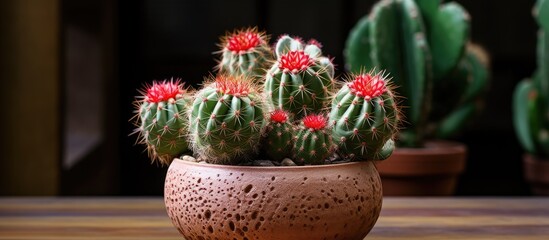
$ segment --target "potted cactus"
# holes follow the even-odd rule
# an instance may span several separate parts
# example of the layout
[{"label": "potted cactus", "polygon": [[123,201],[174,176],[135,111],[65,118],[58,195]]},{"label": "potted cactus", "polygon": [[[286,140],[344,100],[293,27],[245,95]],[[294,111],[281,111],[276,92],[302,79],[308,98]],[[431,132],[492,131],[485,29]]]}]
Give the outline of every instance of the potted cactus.
[{"label": "potted cactus", "polygon": [[466,147],[462,144],[449,141],[433,140],[446,138],[456,133],[479,108],[479,96],[487,84],[488,74],[488,57],[480,47],[469,42],[470,16],[459,4],[453,2],[441,4],[439,0],[382,0],[375,4],[369,15],[363,17],[350,32],[344,53],[347,69],[352,72],[358,72],[364,67],[371,68],[377,66],[390,72],[394,83],[403,97],[403,113],[406,123],[398,138],[398,146],[389,163],[379,163],[378,168],[383,180],[385,195],[448,195],[453,193],[458,175],[464,170],[466,155]]},{"label": "potted cactus", "polygon": [[527,152],[524,156],[523,162],[524,166],[524,174],[526,179],[531,185],[532,193],[540,195],[549,195],[549,1],[545,0],[538,0],[533,11],[534,16],[541,28],[538,33],[537,58],[538,67],[532,79],[526,79],[520,82],[516,87],[514,94],[513,104],[514,116],[514,124],[517,136],[523,147]]},{"label": "potted cactus", "polygon": [[381,210],[382,194],[381,183],[374,162],[389,157],[394,150],[394,140],[399,122],[399,112],[389,79],[384,75],[373,71],[351,74],[343,84],[334,79],[334,66],[330,60],[322,55],[321,46],[317,41],[304,41],[284,35],[279,38],[271,51],[265,34],[253,29],[242,29],[229,34],[222,39],[218,72],[206,80],[201,89],[194,91],[186,90],[180,81],[156,82],[146,88],[137,102],[138,129],[152,159],[170,165],[166,176],[164,197],[167,211],[174,225],[186,239],[363,239],[375,224]]}]

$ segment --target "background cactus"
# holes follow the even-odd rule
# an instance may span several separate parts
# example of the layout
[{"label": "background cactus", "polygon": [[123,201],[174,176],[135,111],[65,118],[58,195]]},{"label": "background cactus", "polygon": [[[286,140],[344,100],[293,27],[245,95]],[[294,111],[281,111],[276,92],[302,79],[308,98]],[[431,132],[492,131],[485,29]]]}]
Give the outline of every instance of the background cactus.
[{"label": "background cactus", "polygon": [[296,132],[293,150],[295,162],[300,165],[306,164],[307,165],[314,165],[323,164],[325,159],[333,153],[334,148],[333,148],[331,132],[327,122],[328,119],[321,114],[317,115],[313,114],[304,117],[301,121],[298,132]]},{"label": "background cactus", "polygon": [[394,143],[393,138],[398,130],[399,118],[399,112],[394,94],[391,89],[387,79],[380,73],[376,74],[371,73],[362,73],[355,75],[350,75],[348,80],[335,96],[333,100],[329,121],[333,124],[332,134],[333,140],[338,147],[338,152],[346,157],[354,158],[356,160],[382,160],[390,156],[394,148]]},{"label": "background cactus", "polygon": [[264,126],[264,119],[261,99],[251,78],[244,75],[238,76],[220,74],[197,93],[191,111],[189,133],[193,151],[201,156],[209,163],[224,164],[234,164],[251,157],[256,150],[260,141],[261,133]]},{"label": "background cactus", "polygon": [[169,164],[173,158],[188,150],[188,145],[186,138],[188,123],[187,113],[191,100],[191,96],[179,81],[172,81],[154,82],[143,91],[141,99],[136,102],[138,121],[139,128],[135,130],[141,135],[141,143],[146,144],[149,155],[153,160],[158,160],[163,164]]},{"label": "background cactus", "polygon": [[537,57],[538,68],[531,80],[527,78],[518,84],[515,90],[513,102],[515,129],[519,140],[526,151],[532,154],[545,158],[549,157],[549,0],[538,0],[534,8],[534,16],[540,26],[538,34]]},{"label": "background cactus", "polygon": [[292,122],[289,115],[284,110],[278,109],[270,113],[269,121],[266,127],[266,136],[265,153],[269,156],[271,160],[279,161],[286,157],[290,157],[293,144],[293,140],[294,134]]},{"label": "background cactus", "polygon": [[[383,0],[375,4],[370,14],[361,19],[351,31],[346,44],[345,55],[347,67],[351,72],[359,73],[363,67],[370,68],[378,67],[391,73],[393,81],[404,98],[403,105],[408,107],[403,111],[408,123],[405,130],[400,135],[400,143],[406,146],[421,146],[424,138],[436,136],[445,137],[457,132],[467,119],[478,107],[478,97],[487,84],[487,61],[480,61],[488,58],[482,55],[482,51],[475,51],[473,47],[467,47],[469,39],[469,17],[466,11],[457,3],[440,4],[438,0]],[[456,92],[460,94],[453,98],[447,96]],[[431,105],[434,103],[445,102],[436,106]]]},{"label": "background cactus", "polygon": [[273,59],[272,52],[269,46],[268,39],[264,32],[258,32],[256,28],[248,28],[229,33],[222,38],[220,48],[221,46],[221,59],[220,59],[217,67],[220,72],[229,74],[235,76],[244,75],[248,75],[257,79],[261,78],[265,75],[265,70]]},{"label": "background cactus", "polygon": [[310,41],[309,44],[303,44],[300,39],[294,39],[288,36],[282,36],[276,44],[276,56],[277,60],[267,73],[264,88],[267,99],[266,103],[271,111],[277,109],[282,109],[292,114],[297,118],[301,118],[310,113],[316,113],[327,106],[330,100],[329,97],[333,90],[334,76],[334,67],[330,59],[322,56],[321,47],[316,41]]}]

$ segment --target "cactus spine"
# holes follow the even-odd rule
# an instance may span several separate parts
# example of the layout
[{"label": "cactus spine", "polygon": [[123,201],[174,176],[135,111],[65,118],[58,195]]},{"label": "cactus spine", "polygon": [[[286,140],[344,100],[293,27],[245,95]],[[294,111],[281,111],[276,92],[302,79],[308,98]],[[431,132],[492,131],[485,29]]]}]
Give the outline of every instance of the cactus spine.
[{"label": "cactus spine", "polygon": [[399,116],[399,111],[395,99],[394,94],[391,90],[388,81],[381,73],[375,74],[371,73],[362,73],[355,75],[350,75],[350,79],[347,82],[335,96],[332,102],[332,107],[330,115],[330,121],[333,126],[332,133],[332,137],[338,148],[339,153],[346,157],[350,157],[356,160],[362,161],[367,160],[382,160],[390,156],[394,148],[393,138],[398,130]]},{"label": "cactus spine", "polygon": [[[457,3],[440,4],[438,0],[431,1],[413,0],[382,0],[375,5],[370,15],[363,17],[351,31],[346,44],[345,55],[347,68],[356,74],[364,67],[369,68],[378,67],[390,72],[394,83],[399,87],[399,91],[404,97],[403,105],[408,106],[404,111],[408,124],[399,137],[402,145],[409,146],[421,146],[424,137],[447,136],[458,131],[464,124],[470,114],[479,107],[476,103],[481,92],[474,89],[484,89],[487,84],[487,64],[477,60],[480,57],[467,47],[469,36],[469,14]],[[450,98],[446,95],[457,90],[446,86],[457,86],[461,91],[457,98]],[[448,104],[442,104],[440,108],[431,104],[451,100]],[[474,93],[474,95],[466,97],[466,93]]]},{"label": "cactus spine", "polygon": [[265,73],[265,70],[272,60],[273,59],[272,52],[268,44],[269,39],[264,32],[258,32],[256,28],[247,28],[249,29],[238,30],[223,37],[221,41],[221,59],[220,59],[217,67],[220,72],[232,75],[234,76],[245,75],[251,76],[257,80],[263,77]]},{"label": "cactus spine", "polygon": [[270,113],[269,121],[266,127],[266,139],[267,143],[265,147],[266,154],[274,161],[279,161],[286,157],[290,156],[293,145],[293,140],[294,134],[293,127],[291,123],[292,122],[288,114],[284,110],[278,109]]},{"label": "cactus spine", "polygon": [[315,41],[310,41],[309,44],[304,44],[298,39],[294,39],[288,36],[282,36],[276,44],[276,56],[277,60],[267,73],[264,88],[265,93],[267,96],[267,104],[270,110],[282,109],[292,114],[298,119],[310,113],[318,112],[329,104],[329,98],[330,94],[333,90],[334,74],[334,66],[328,58],[322,56],[320,45]]},{"label": "cactus spine", "polygon": [[196,94],[190,116],[190,139],[193,151],[203,157],[207,162],[219,164],[235,164],[250,157],[257,149],[264,125],[264,119],[261,99],[251,78],[244,75],[238,76],[220,74]]},{"label": "cactus spine", "polygon": [[538,68],[531,80],[527,79],[520,82],[515,89],[513,101],[515,129],[519,140],[526,151],[530,153],[544,158],[549,157],[549,0],[537,0],[533,13],[540,27],[538,34],[537,57]]},{"label": "cactus spine", "polygon": [[306,164],[310,164],[314,165],[323,164],[325,159],[331,154],[332,154],[334,149],[332,142],[331,131],[329,127],[328,128],[327,118],[322,115],[308,115],[302,119],[299,129],[296,134],[293,150],[294,154],[294,161],[301,165]]},{"label": "cactus spine", "polygon": [[157,160],[166,165],[170,163],[173,158],[188,150],[188,144],[185,138],[187,132],[188,120],[187,114],[191,100],[191,96],[179,81],[172,81],[154,82],[143,91],[142,100],[137,101],[136,105],[138,113],[138,131],[141,136],[141,143],[146,144],[149,155],[153,160]]}]

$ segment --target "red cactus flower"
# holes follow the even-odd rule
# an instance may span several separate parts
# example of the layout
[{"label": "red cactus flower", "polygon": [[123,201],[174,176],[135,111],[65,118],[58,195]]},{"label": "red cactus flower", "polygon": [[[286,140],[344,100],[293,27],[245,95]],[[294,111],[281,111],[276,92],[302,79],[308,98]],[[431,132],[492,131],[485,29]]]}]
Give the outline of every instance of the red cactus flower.
[{"label": "red cactus flower", "polygon": [[327,124],[327,118],[323,115],[309,115],[307,116],[302,119],[304,126],[312,130],[320,130],[325,128]]},{"label": "red cactus flower", "polygon": [[215,80],[215,86],[218,92],[231,95],[238,97],[243,97],[248,95],[252,89],[251,81],[242,76],[240,77],[236,77],[228,75],[218,75]]},{"label": "red cactus flower", "polygon": [[384,78],[381,74],[372,75],[370,73],[362,74],[354,76],[354,80],[346,84],[351,89],[351,93],[363,98],[367,100],[377,97],[381,95],[387,91],[386,82]]},{"label": "red cactus flower", "polygon": [[236,53],[241,54],[246,52],[254,48],[263,42],[261,34],[256,31],[258,30],[252,29],[245,30],[239,31],[229,36],[227,42],[226,46],[228,50]]},{"label": "red cactus flower", "polygon": [[165,80],[161,82],[153,81],[153,84],[146,86],[146,96],[145,101],[155,103],[166,101],[170,99],[176,99],[178,94],[182,94],[187,91],[183,88],[183,84],[179,78],[174,82],[173,79],[169,81]]},{"label": "red cactus flower", "polygon": [[304,51],[300,50],[298,51],[291,51],[281,56],[280,60],[279,61],[279,68],[284,71],[288,71],[294,73],[307,69],[309,66],[313,64],[313,59],[307,54]]},{"label": "red cactus flower", "polygon": [[288,114],[283,110],[282,109],[278,109],[270,113],[270,121],[276,123],[284,123],[286,122],[288,118]]}]

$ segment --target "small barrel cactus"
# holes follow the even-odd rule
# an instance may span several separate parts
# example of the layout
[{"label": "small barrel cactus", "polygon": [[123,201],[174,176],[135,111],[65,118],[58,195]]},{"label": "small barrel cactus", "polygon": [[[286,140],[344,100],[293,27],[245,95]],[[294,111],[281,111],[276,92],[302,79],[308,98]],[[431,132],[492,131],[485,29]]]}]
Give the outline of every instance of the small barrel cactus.
[{"label": "small barrel cactus", "polygon": [[334,147],[333,149],[331,131],[328,125],[327,118],[321,114],[317,115],[314,114],[308,115],[303,118],[299,126],[299,130],[296,132],[293,150],[295,162],[300,165],[306,164],[307,165],[314,165],[323,164],[325,159],[333,153]]},{"label": "small barrel cactus", "polygon": [[146,144],[149,155],[153,160],[158,160],[163,164],[169,164],[173,158],[188,150],[188,145],[186,138],[188,123],[188,119],[187,114],[192,97],[183,86],[180,80],[172,81],[154,82],[142,92],[143,96],[136,103],[138,114],[138,124],[139,128],[135,130],[141,135],[141,142]]},{"label": "small barrel cactus", "polygon": [[531,80],[527,78],[518,84],[515,90],[513,102],[514,120],[515,130],[519,140],[525,150],[530,153],[542,158],[549,158],[549,0],[538,0],[534,8],[534,16],[540,26],[538,34],[537,57],[538,68]]},{"label": "small barrel cactus", "polygon": [[217,67],[220,72],[236,76],[243,75],[247,75],[256,79],[256,80],[261,78],[265,75],[265,70],[273,59],[272,52],[268,44],[269,38],[262,32],[258,32],[257,28],[247,28],[249,29],[238,30],[223,37],[221,41],[221,59],[220,59]]},{"label": "small barrel cactus", "polygon": [[289,157],[291,154],[291,150],[293,146],[293,141],[294,133],[293,129],[292,122],[288,113],[280,109],[278,109],[270,113],[269,121],[266,127],[266,141],[265,148],[266,154],[272,159],[270,160],[279,161],[286,157]]},{"label": "small barrel cactus", "polygon": [[408,124],[399,136],[400,143],[405,146],[414,147],[422,146],[424,139],[428,137],[447,137],[457,132],[466,122],[473,113],[480,108],[479,99],[488,82],[488,61],[481,61],[488,58],[469,44],[470,18],[465,9],[455,2],[441,4],[439,0],[430,1],[424,0],[383,0],[376,3],[370,14],[362,18],[350,32],[345,49],[346,67],[356,74],[364,67],[371,68],[377,67],[389,71],[403,98],[404,112]]},{"label": "small barrel cactus", "polygon": [[276,55],[277,59],[275,63],[266,74],[266,80],[264,84],[264,91],[267,96],[267,104],[270,110],[282,109],[292,114],[298,119],[308,114],[318,112],[325,108],[329,104],[331,92],[333,92],[334,74],[334,67],[330,59],[323,57],[319,43],[313,40],[307,44],[303,44],[300,39],[294,39],[288,36],[282,36],[276,44]]},{"label": "small barrel cactus", "polygon": [[235,164],[250,157],[257,149],[264,125],[264,117],[262,107],[262,101],[252,78],[244,75],[238,76],[219,74],[209,83],[205,84],[205,87],[196,93],[190,116],[189,137],[193,151],[201,156],[209,163],[224,164]]},{"label": "small barrel cactus", "polygon": [[359,161],[370,160],[382,160],[388,157],[392,153],[394,146],[393,139],[398,130],[399,118],[399,111],[396,103],[394,94],[387,79],[380,73],[374,74],[372,70],[370,73],[362,73],[354,75],[350,75],[350,78],[336,95],[333,99],[330,117],[330,121],[333,126],[332,133],[333,140],[336,144],[338,148],[338,152],[344,156],[352,158]]}]

